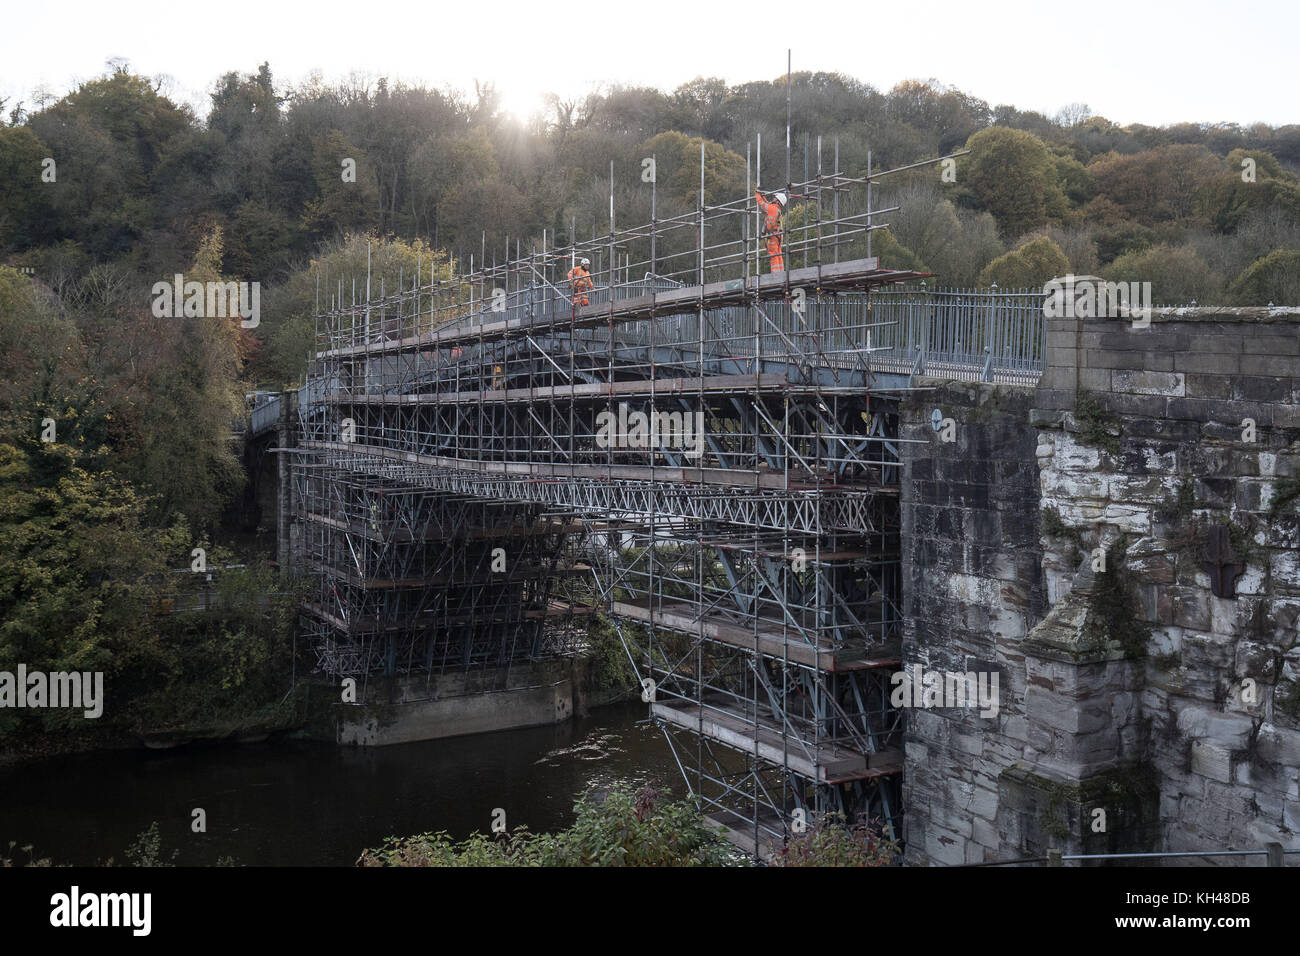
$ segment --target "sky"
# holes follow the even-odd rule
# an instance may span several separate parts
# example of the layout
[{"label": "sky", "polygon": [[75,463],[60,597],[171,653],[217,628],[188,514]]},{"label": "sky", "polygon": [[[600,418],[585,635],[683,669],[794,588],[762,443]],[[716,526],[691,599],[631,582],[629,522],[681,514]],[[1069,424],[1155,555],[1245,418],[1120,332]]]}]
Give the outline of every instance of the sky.
[{"label": "sky", "polygon": [[1067,103],[1080,102],[1117,123],[1233,122],[1300,123],[1295,66],[1300,7],[1296,0],[1164,0],[1100,0],[1068,5],[1016,0],[871,4],[822,0],[815,4],[754,0],[734,7],[705,0],[613,0],[591,4],[522,2],[385,4],[327,0],[289,5],[270,0],[224,0],[219,4],[61,0],[57,2],[9,4],[0,19],[0,96],[30,104],[40,87],[58,96],[102,73],[109,58],[125,58],[135,73],[169,77],[163,91],[206,115],[212,84],[227,71],[251,73],[268,60],[278,86],[300,82],[317,70],[327,82],[355,73],[472,92],[476,80],[494,83],[509,110],[524,117],[534,111],[547,90],[569,98],[612,85],[647,85],[669,90],[698,76],[719,76],[731,83],[773,78],[785,72],[787,48],[792,50],[794,70],[839,71],[885,91],[902,80],[932,78],[989,101],[1052,115]]}]

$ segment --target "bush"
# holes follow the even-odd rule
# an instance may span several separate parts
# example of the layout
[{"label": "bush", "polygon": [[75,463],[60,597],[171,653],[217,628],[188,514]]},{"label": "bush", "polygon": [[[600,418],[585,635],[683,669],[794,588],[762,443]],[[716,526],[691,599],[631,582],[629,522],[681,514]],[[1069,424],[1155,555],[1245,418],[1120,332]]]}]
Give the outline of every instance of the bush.
[{"label": "bush", "polygon": [[1229,294],[1236,303],[1244,305],[1265,305],[1271,302],[1277,305],[1300,305],[1300,249],[1278,249],[1257,260],[1243,271],[1230,287]]},{"label": "bush", "polygon": [[1056,243],[1045,236],[1032,240],[1024,245],[993,260],[980,274],[979,281],[980,285],[988,286],[995,282],[1004,289],[1040,288],[1051,279],[1068,273],[1070,268],[1069,261]]},{"label": "bush", "polygon": [[900,851],[897,841],[884,836],[879,826],[862,819],[848,827],[843,814],[829,814],[818,817],[804,833],[789,841],[782,851],[772,859],[771,865],[783,867],[836,866],[841,867],[873,867],[889,865],[898,861]]},{"label": "bush", "polygon": [[1216,296],[1221,288],[1221,283],[1203,259],[1191,247],[1160,244],[1145,250],[1126,253],[1118,257],[1102,273],[1108,281],[1150,282],[1152,287],[1152,304],[1187,305],[1194,300],[1205,305]]},{"label": "bush", "polygon": [[576,823],[555,834],[531,834],[524,827],[495,838],[479,832],[457,843],[445,832],[387,839],[381,848],[365,850],[358,860],[358,866],[437,867],[496,866],[713,866],[744,865],[744,858],[724,840],[719,830],[710,827],[693,803],[663,799],[663,793],[649,784],[637,789],[618,783],[607,792],[589,794],[575,803]]}]

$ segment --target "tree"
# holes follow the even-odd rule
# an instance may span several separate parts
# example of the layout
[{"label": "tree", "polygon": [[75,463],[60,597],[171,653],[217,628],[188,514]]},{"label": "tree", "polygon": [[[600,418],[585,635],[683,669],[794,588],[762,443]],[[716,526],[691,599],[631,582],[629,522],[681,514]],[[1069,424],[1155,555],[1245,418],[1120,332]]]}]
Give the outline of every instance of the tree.
[{"label": "tree", "polygon": [[1099,157],[1088,166],[1098,196],[1114,203],[1130,218],[1143,225],[1153,225],[1161,222],[1193,219],[1197,211],[1196,192],[1221,171],[1222,164],[1204,146],[1185,144],[1165,146],[1126,156],[1112,152]]},{"label": "tree", "polygon": [[958,209],[957,215],[961,228],[960,241],[951,245],[946,255],[934,261],[931,267],[940,275],[940,284],[967,287],[976,285],[979,274],[985,265],[1005,252],[1006,247],[999,236],[996,222],[989,213],[963,209]]},{"label": "tree", "polygon": [[[141,625],[142,610],[152,605],[150,578],[163,572],[162,555],[178,549],[175,534],[147,527],[145,504],[130,485],[115,474],[82,469],[76,448],[58,443],[50,446],[28,439],[16,444],[0,441],[0,497],[6,503],[0,514],[0,668],[12,672],[19,661],[36,671],[102,671],[110,678],[135,668],[148,669],[156,649],[148,628]],[[78,724],[81,712],[52,708],[25,714],[47,728]],[[0,709],[0,733],[17,728],[19,712]],[[56,458],[57,466],[39,459]],[[41,480],[41,473],[60,477]]]},{"label": "tree", "polygon": [[1065,200],[1056,181],[1056,173],[1052,157],[1042,140],[1028,132],[998,127],[993,127],[974,134],[966,143],[971,153],[958,161],[958,180],[997,221],[1004,236],[1012,237],[1043,224],[1048,218],[1049,210],[1057,211],[1065,209]]},{"label": "tree", "polygon": [[672,97],[674,118],[682,131],[698,136],[721,142],[731,138],[734,119],[731,110],[734,101],[731,89],[724,79],[699,77],[678,87]]},{"label": "tree", "polygon": [[263,300],[265,342],[262,351],[250,360],[249,369],[254,383],[278,389],[300,382],[304,367],[304,356],[316,348],[313,317],[318,289],[324,303],[337,293],[338,281],[342,278],[348,296],[354,279],[363,289],[369,264],[373,290],[390,289],[401,283],[408,285],[418,269],[422,282],[451,278],[450,265],[446,255],[420,240],[409,242],[366,235],[351,234],[330,239],[320,245],[314,258],[291,272],[285,281],[270,289]]},{"label": "tree", "polygon": [[953,246],[962,241],[961,228],[954,205],[943,196],[938,185],[932,182],[914,182],[891,192],[882,205],[900,207],[889,215],[889,232],[902,245],[914,252],[919,260],[937,268],[936,263],[947,260]]},{"label": "tree", "polygon": [[701,144],[704,149],[703,188],[705,204],[713,204],[743,196],[745,180],[745,158],[727,149],[719,143],[690,137],[678,132],[666,132],[647,140],[640,148],[643,156],[656,156],[656,177],[661,201],[666,198],[675,202],[679,208],[694,208],[698,205],[701,183]]},{"label": "tree", "polygon": [[332,129],[312,140],[312,165],[318,195],[306,204],[302,218],[302,225],[312,237],[318,239],[334,234],[352,231],[363,231],[378,225],[378,189],[374,167],[366,154],[339,131]]},{"label": "tree", "polygon": [[[239,318],[204,315],[166,319],[161,338],[173,351],[147,384],[148,401],[136,410],[143,443],[134,459],[136,479],[156,495],[157,520],[168,524],[177,514],[184,514],[202,531],[218,520],[227,501],[242,487],[246,478],[230,443],[230,425],[243,411],[243,391],[238,377],[251,341]],[[225,281],[219,270],[222,257],[221,228],[215,227],[204,240],[184,278],[201,283]]]},{"label": "tree", "polygon": [[1077,275],[1091,275],[1096,273],[1099,266],[1097,246],[1094,229],[1090,224],[1086,223],[1074,226],[1061,226],[1050,224],[1030,234],[1029,238],[1046,237],[1055,243],[1068,259],[1070,271]]},{"label": "tree", "polygon": [[265,202],[250,200],[239,204],[226,231],[229,239],[224,252],[223,266],[228,272],[245,280],[262,280],[282,274],[289,254],[297,243],[298,225]]},{"label": "tree", "polygon": [[276,178],[281,174],[274,161],[280,138],[283,120],[280,107],[285,98],[276,94],[268,63],[263,63],[256,75],[225,74],[210,97],[212,105],[207,120],[207,128],[221,145],[212,179],[221,208],[232,211],[241,204],[250,201],[269,203],[275,192]]},{"label": "tree", "polygon": [[[887,227],[872,232],[872,254],[878,258],[882,268],[896,270],[920,272],[930,272],[926,265],[915,252],[900,243]],[[863,243],[861,255],[865,255],[865,243]]]},{"label": "tree", "polygon": [[1143,250],[1127,253],[1116,258],[1102,273],[1109,281],[1138,282],[1150,282],[1153,304],[1186,305],[1194,301],[1200,304],[1210,304],[1222,287],[1220,279],[1212,273],[1204,260],[1191,248],[1184,246],[1176,247],[1165,244],[1159,244]]},{"label": "tree", "polygon": [[53,208],[50,199],[54,183],[43,182],[44,160],[52,154],[29,127],[0,127],[0,252],[29,247],[39,241],[51,237]]},{"label": "tree", "polygon": [[1069,206],[1082,205],[1090,199],[1094,188],[1091,176],[1085,166],[1074,157],[1064,150],[1054,149],[1052,158],[1053,176],[1054,182],[1061,195],[1068,203],[1056,202],[1047,209],[1050,218],[1065,219]]},{"label": "tree", "polygon": [[1278,249],[1259,259],[1244,270],[1230,285],[1229,293],[1238,304],[1249,305],[1300,305],[1300,249]]},{"label": "tree", "polygon": [[1069,261],[1055,242],[1045,236],[1031,240],[1018,248],[995,259],[981,272],[979,279],[981,285],[988,286],[995,282],[1003,289],[1030,289],[1039,288],[1053,278],[1066,274],[1069,269]]},{"label": "tree", "polygon": [[1057,113],[1055,117],[1056,122],[1062,126],[1067,127],[1077,126],[1092,115],[1090,107],[1086,103],[1074,102],[1062,107]]},{"label": "tree", "polygon": [[1300,218],[1300,180],[1282,167],[1275,157],[1262,150],[1233,149],[1224,160],[1227,170],[1197,186],[1196,201],[1203,217],[1216,232],[1229,233],[1236,231],[1249,216],[1271,210],[1280,210]]},{"label": "tree", "polygon": [[30,127],[58,161],[58,181],[50,186],[50,197],[57,214],[59,227],[96,255],[113,258],[133,251],[139,241],[157,227],[155,179],[171,152],[188,141],[195,121],[191,111],[159,96],[148,79],[122,71],[89,82],[31,118]]}]

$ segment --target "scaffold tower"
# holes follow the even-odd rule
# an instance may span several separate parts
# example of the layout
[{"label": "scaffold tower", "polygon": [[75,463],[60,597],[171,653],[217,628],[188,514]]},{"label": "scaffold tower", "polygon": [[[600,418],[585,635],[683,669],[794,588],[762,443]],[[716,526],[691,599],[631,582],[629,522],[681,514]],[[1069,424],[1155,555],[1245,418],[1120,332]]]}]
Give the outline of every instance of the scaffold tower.
[{"label": "scaffold tower", "polygon": [[[898,376],[873,369],[873,290],[922,275],[888,268],[870,254],[870,238],[890,210],[871,209],[871,187],[894,170],[855,177],[819,168],[813,176],[782,186],[792,203],[779,238],[785,269],[774,272],[752,173],[743,197],[705,204],[703,147],[697,209],[630,228],[616,227],[611,169],[609,232],[595,240],[546,234],[494,262],[456,262],[452,278],[416,275],[398,289],[356,293],[351,279],[321,276],[314,356],[299,408],[302,435],[295,454],[303,567],[312,584],[302,611],[320,670],[333,675],[366,676],[497,668],[581,651],[586,620],[598,615],[617,629],[653,720],[664,732],[691,792],[737,845],[760,858],[782,844],[795,820],[836,811],[900,835],[901,714],[889,705],[889,677],[900,661]],[[568,273],[583,258],[590,260],[590,287],[575,295]]]}]

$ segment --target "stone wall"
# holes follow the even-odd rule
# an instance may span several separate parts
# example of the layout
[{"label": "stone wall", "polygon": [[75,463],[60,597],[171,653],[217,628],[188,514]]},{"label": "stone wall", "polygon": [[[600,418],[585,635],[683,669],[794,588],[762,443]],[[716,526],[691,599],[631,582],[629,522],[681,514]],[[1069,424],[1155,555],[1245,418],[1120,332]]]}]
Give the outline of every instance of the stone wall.
[{"label": "stone wall", "polygon": [[[971,710],[911,708],[907,713],[904,783],[905,833],[910,860],[946,864],[983,861],[985,848],[996,851],[1001,842],[997,829],[1000,772],[1023,758],[1029,731],[1023,707],[1026,674],[1021,646],[1045,612],[1038,524],[1038,477],[1034,459],[1036,436],[1029,424],[1033,390],[999,386],[950,384],[918,395],[904,406],[902,436],[928,443],[906,445],[902,523],[905,611],[904,667],[944,672],[997,671],[1000,703],[997,717],[983,718]],[[953,422],[952,442],[944,442],[930,421],[934,409]]]},{"label": "stone wall", "polygon": [[[915,395],[904,407],[904,435],[927,443],[906,445],[903,527],[907,614],[904,661],[940,670],[997,668],[1001,693],[997,717],[981,717],[970,709],[911,709],[908,718],[905,800],[909,860],[919,863],[958,863],[1039,855],[1049,847],[1095,852],[1155,848],[1169,850],[1256,848],[1273,841],[1296,847],[1300,818],[1300,517],[1300,317],[1295,310],[1236,309],[1157,313],[1145,329],[1116,318],[1050,320],[1046,370],[1037,390],[948,384]],[[929,420],[935,407],[952,420],[954,442],[944,442]]]}]

